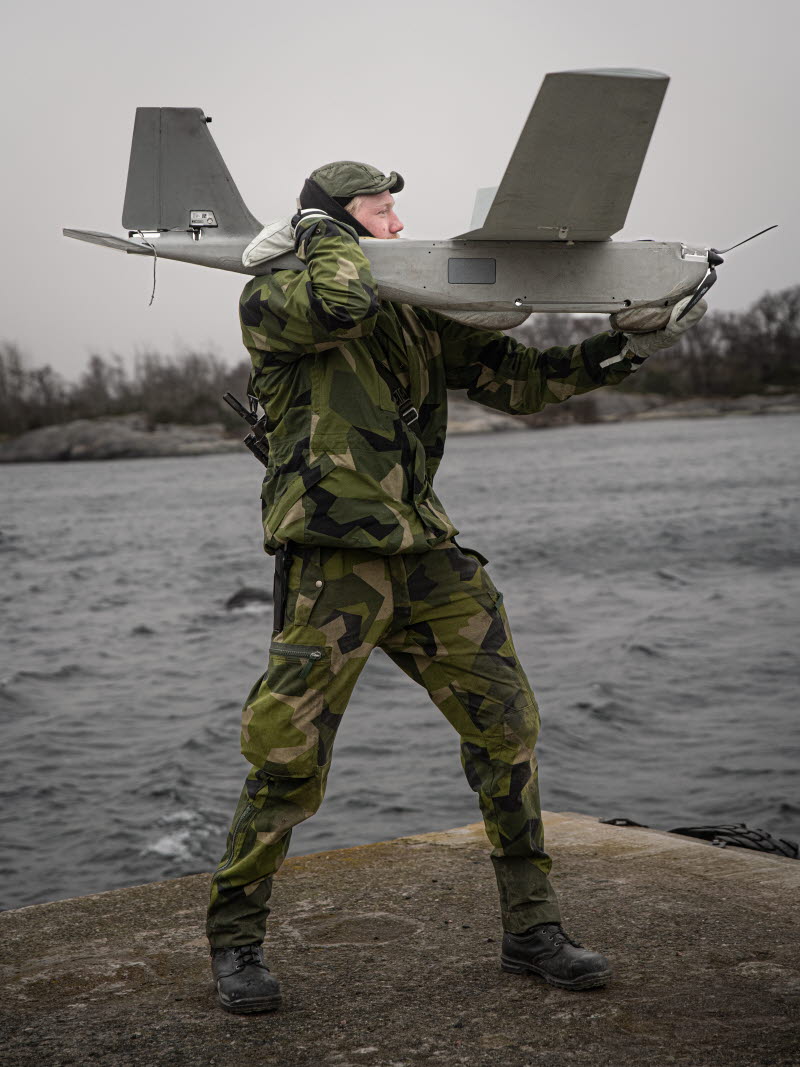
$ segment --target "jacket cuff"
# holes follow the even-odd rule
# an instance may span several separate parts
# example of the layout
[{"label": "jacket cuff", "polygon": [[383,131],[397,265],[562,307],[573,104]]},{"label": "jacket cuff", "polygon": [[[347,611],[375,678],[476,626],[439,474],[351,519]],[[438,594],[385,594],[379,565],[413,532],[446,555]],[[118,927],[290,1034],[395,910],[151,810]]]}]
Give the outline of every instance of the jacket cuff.
[{"label": "jacket cuff", "polygon": [[627,339],[624,334],[613,332],[606,332],[585,340],[582,344],[584,362],[587,369],[592,378],[598,381],[602,381],[609,370],[616,371],[625,371],[629,369],[626,365],[627,355],[624,351]]}]

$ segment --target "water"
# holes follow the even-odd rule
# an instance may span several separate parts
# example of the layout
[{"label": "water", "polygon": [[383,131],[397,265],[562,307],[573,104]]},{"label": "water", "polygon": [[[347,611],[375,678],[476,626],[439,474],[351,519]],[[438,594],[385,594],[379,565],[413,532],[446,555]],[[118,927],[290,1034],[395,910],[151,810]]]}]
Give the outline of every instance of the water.
[{"label": "water", "polygon": [[[483,550],[506,600],[518,647],[542,706],[541,778],[544,807],[635,819],[657,827],[739,821],[791,838],[800,838],[797,705],[800,562],[796,416],[601,425],[451,439],[437,486],[466,544]],[[224,604],[238,588],[271,586],[271,561],[260,552],[258,465],[243,455],[0,468],[3,651],[0,666],[0,832],[3,842],[0,901],[5,908],[211,869],[223,851],[225,833],[246,767],[237,747],[240,705],[263,664],[271,623],[269,606],[227,611]],[[462,777],[456,737],[423,693],[378,652],[365,671],[339,733],[328,795],[321,811],[295,833],[293,852],[344,846],[477,821],[477,803]]]}]

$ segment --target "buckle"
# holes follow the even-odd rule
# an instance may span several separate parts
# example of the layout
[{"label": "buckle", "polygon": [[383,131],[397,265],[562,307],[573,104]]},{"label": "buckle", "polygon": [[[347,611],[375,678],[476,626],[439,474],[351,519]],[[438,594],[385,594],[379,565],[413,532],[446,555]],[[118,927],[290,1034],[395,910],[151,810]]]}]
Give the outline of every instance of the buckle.
[{"label": "buckle", "polygon": [[393,399],[404,422],[409,426],[419,420],[419,414],[417,409],[411,402],[407,392],[402,386],[398,385],[391,393]]},{"label": "buckle", "polygon": [[419,414],[417,409],[412,405],[410,401],[407,401],[399,407],[401,416],[408,426],[419,420]]}]

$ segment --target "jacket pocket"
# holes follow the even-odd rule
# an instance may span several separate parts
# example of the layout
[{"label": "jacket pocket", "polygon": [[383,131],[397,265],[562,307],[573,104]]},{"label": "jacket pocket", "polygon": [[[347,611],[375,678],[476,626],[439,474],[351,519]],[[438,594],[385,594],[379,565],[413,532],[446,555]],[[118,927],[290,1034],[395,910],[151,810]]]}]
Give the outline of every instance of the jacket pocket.
[{"label": "jacket pocket", "polygon": [[262,502],[264,506],[263,522],[267,543],[275,547],[290,540],[303,541],[302,534],[305,524],[305,515],[302,499],[306,492],[321,481],[336,465],[329,455],[323,454],[318,461],[297,473],[289,474],[274,474],[272,478],[265,479],[262,489]]}]

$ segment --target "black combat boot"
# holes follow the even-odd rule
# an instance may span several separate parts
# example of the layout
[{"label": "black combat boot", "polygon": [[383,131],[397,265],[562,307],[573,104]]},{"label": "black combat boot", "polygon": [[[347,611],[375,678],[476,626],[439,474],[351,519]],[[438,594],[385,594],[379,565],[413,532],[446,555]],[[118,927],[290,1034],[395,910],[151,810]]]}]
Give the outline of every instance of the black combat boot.
[{"label": "black combat boot", "polygon": [[257,943],[245,946],[212,949],[211,967],[220,1003],[225,1010],[238,1013],[253,1013],[274,1010],[281,1005],[280,986],[264,963],[262,949]]},{"label": "black combat boot", "polygon": [[600,954],[584,948],[569,937],[558,923],[545,923],[534,926],[522,934],[505,933],[503,937],[501,963],[503,970],[515,973],[532,973],[542,978],[550,984],[570,990],[583,990],[604,985],[611,975],[611,968],[606,958]]}]

